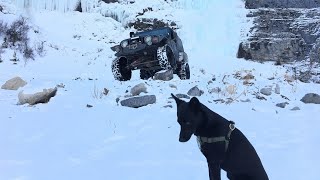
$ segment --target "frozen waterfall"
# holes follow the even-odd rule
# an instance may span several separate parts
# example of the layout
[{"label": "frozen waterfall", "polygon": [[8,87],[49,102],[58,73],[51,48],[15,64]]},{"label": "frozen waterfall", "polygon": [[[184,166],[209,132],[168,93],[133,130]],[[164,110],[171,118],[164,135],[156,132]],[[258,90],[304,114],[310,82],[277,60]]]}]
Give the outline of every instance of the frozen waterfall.
[{"label": "frozen waterfall", "polygon": [[16,7],[23,9],[29,9],[29,8],[36,11],[45,10],[55,11],[64,12],[73,11],[76,7],[80,1],[81,1],[82,9],[84,11],[89,11],[93,8],[98,5],[98,0],[17,0],[12,0],[12,3],[16,5]]}]

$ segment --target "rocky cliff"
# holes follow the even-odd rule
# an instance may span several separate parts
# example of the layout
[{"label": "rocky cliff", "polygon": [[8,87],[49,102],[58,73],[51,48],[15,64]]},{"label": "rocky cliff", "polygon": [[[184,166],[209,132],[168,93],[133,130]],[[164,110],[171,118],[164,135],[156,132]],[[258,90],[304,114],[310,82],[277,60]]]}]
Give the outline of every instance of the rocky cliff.
[{"label": "rocky cliff", "polygon": [[320,11],[320,0],[246,0],[246,7],[251,9],[246,18],[253,19],[253,26],[247,34],[247,39],[240,43],[237,57],[261,61],[267,61],[288,62],[304,60],[309,58],[314,61],[320,62]]}]

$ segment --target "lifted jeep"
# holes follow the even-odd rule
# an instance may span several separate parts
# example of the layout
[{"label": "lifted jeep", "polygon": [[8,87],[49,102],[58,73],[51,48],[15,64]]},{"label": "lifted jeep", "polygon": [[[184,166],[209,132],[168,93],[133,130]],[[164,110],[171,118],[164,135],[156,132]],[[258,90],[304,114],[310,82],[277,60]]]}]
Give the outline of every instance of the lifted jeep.
[{"label": "lifted jeep", "polygon": [[132,71],[139,69],[140,71],[140,79],[147,79],[153,76],[157,72],[161,70],[168,70],[170,69],[182,79],[190,79],[190,70],[188,62],[188,57],[184,50],[181,39],[178,36],[170,27],[165,27],[136,33],[130,31],[130,38],[124,40],[120,42],[120,45],[114,46],[110,48],[115,52],[116,59],[113,60],[112,65],[112,71],[115,79],[121,81],[125,81],[130,80],[132,75]]}]

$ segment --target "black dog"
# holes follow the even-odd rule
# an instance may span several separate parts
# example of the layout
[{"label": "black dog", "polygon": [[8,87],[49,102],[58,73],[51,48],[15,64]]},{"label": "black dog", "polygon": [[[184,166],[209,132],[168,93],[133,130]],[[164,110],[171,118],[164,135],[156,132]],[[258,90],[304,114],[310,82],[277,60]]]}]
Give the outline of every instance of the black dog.
[{"label": "black dog", "polygon": [[200,103],[198,99],[194,97],[188,103],[171,94],[175,100],[177,105],[177,111],[178,123],[180,124],[181,128],[179,139],[180,142],[187,142],[193,134],[197,136],[200,149],[206,158],[208,164],[210,180],[220,180],[221,178],[220,174],[221,168],[227,172],[227,177],[231,180],[267,180],[269,179],[266,173],[259,157],[254,148],[245,136],[234,126],[234,122],[226,120],[226,119],[214,112],[201,103]]}]

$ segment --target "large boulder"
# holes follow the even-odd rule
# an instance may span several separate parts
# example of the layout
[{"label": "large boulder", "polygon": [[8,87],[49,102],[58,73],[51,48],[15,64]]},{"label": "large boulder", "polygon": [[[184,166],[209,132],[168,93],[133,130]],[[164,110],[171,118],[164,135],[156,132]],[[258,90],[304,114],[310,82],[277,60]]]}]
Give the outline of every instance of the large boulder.
[{"label": "large boulder", "polygon": [[305,95],[301,100],[303,102],[307,104],[311,103],[314,104],[320,104],[320,95],[319,95],[315,93],[309,93]]},{"label": "large boulder", "polygon": [[19,77],[15,77],[7,81],[6,82],[6,83],[1,86],[1,89],[10,90],[16,90],[20,88],[21,87],[25,86],[28,83]]},{"label": "large boulder", "polygon": [[18,95],[19,102],[17,103],[20,105],[26,104],[27,103],[31,105],[34,105],[40,103],[48,103],[51,98],[55,96],[57,91],[57,87],[54,88],[46,89],[45,90],[44,88],[42,92],[38,92],[33,94],[24,94],[23,91],[20,91]]},{"label": "large boulder", "polygon": [[146,95],[144,96],[134,97],[130,98],[120,101],[120,104],[123,106],[135,108],[137,108],[151,104],[157,103],[156,102],[156,96],[154,95]]}]

